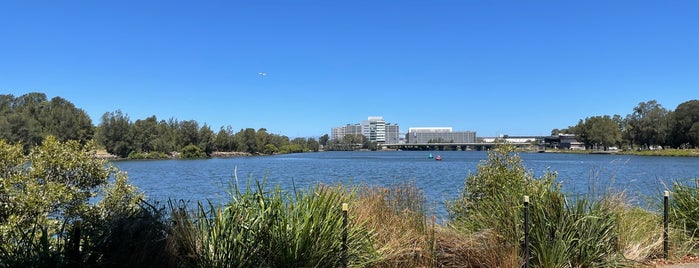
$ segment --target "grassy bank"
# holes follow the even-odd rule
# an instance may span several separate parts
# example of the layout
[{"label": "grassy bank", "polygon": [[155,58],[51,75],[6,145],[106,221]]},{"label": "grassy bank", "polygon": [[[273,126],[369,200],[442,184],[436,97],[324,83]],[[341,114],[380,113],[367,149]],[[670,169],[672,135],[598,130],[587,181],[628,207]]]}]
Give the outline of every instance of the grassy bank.
[{"label": "grassy bank", "polygon": [[579,154],[586,154],[603,153],[610,154],[627,155],[650,156],[665,156],[688,157],[699,157],[699,149],[663,149],[661,150],[620,150],[608,151],[586,150],[547,150],[546,153],[556,153]]},{"label": "grassy bank", "polygon": [[650,156],[666,156],[689,157],[699,157],[699,149],[665,149],[661,150],[626,150],[618,152],[617,154],[631,155]]},{"label": "grassy bank", "polygon": [[[79,264],[83,267],[340,267],[344,260],[352,267],[520,267],[527,261],[534,267],[639,267],[663,254],[663,215],[656,210],[636,207],[630,203],[624,193],[610,190],[574,196],[563,194],[552,170],[537,178],[523,164],[513,147],[505,145],[489,152],[488,159],[479,164],[477,171],[467,176],[460,196],[447,202],[448,220],[439,223],[432,217],[423,192],[410,182],[384,186],[356,185],[318,185],[286,192],[278,186],[269,187],[263,180],[250,179],[250,184],[242,185],[232,182],[229,188],[229,199],[221,203],[190,203],[173,201],[165,205],[151,205],[142,200],[140,207],[114,213],[106,206],[100,221],[83,221],[83,225],[63,223],[64,228],[50,229],[41,225],[51,223],[61,226],[60,222],[37,220],[46,215],[25,213],[14,215],[11,210],[0,210],[0,267],[67,267]],[[699,241],[699,183],[689,184],[676,183],[670,186],[670,258],[676,258],[697,253]],[[1,189],[0,196],[5,205],[23,197],[8,195],[14,183]],[[0,174],[14,174],[16,168],[2,159]],[[524,196],[529,196],[528,216],[529,230],[524,227]],[[342,203],[349,204],[347,226],[342,212]],[[19,217],[32,224],[21,225],[11,224]],[[523,258],[526,248],[531,252],[530,259]],[[525,232],[530,234],[529,244],[524,243]],[[342,243],[346,230],[347,244]]]}]

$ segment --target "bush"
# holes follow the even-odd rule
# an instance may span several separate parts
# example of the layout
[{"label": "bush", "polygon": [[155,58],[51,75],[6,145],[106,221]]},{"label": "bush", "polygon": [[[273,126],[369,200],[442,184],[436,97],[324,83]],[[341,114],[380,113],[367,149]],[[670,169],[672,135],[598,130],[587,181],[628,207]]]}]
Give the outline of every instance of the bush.
[{"label": "bush", "polygon": [[[519,156],[515,154],[513,146],[505,144],[489,152],[487,160],[479,165],[477,174],[469,174],[460,198],[448,203],[447,208],[450,215],[448,226],[465,235],[488,234],[495,236],[502,255],[493,258],[509,261],[509,265],[516,265],[523,262],[522,255],[523,247],[528,246],[532,253],[532,265],[543,267],[585,267],[610,265],[616,261],[618,235],[616,227],[616,214],[607,197],[595,198],[584,196],[570,202],[562,192],[559,184],[555,182],[556,173],[546,172],[542,178],[534,178],[531,172],[525,169]],[[531,244],[524,246],[523,213],[523,198],[526,195],[530,196],[530,224]]]},{"label": "bush", "polygon": [[[121,215],[137,211],[142,195],[128,183],[126,175],[107,165],[106,161],[95,157],[94,144],[81,145],[76,141],[59,142],[56,138],[48,136],[41,145],[33,148],[27,156],[23,155],[21,151],[22,145],[10,145],[0,139],[0,205],[2,209],[0,215],[0,267],[28,266],[33,267],[50,265],[59,267],[73,265],[77,262],[85,262],[72,250],[77,241],[71,236],[74,229],[80,228],[84,230],[81,240],[84,251],[88,252],[85,257],[101,255],[94,248],[100,244],[98,233],[115,218],[111,215]],[[115,179],[109,180],[113,174]]]},{"label": "bush", "polygon": [[181,154],[181,158],[187,159],[202,158],[206,158],[207,156],[205,152],[197,146],[192,144],[185,146],[182,150]]},{"label": "bush", "polygon": [[127,158],[132,160],[147,159],[166,159],[168,158],[167,154],[166,154],[162,152],[139,152],[133,151],[131,152],[130,152]]}]

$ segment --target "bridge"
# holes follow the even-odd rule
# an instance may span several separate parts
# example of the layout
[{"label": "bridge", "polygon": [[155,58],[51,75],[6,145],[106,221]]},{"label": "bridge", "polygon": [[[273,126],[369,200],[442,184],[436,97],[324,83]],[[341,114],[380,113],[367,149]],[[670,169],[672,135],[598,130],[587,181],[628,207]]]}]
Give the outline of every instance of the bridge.
[{"label": "bridge", "polygon": [[[455,151],[478,150],[488,150],[497,146],[498,145],[503,144],[503,142],[478,142],[474,143],[413,143],[391,144],[381,144],[378,146],[386,149],[405,150],[410,150],[427,151],[431,150],[436,151]],[[518,148],[540,150],[540,145],[529,142],[508,142]]]}]

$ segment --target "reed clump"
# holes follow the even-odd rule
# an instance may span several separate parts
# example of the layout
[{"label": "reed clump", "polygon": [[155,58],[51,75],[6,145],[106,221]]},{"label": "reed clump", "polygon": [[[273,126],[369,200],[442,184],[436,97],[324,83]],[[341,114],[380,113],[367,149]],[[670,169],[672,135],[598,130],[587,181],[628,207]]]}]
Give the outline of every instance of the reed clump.
[{"label": "reed clump", "polygon": [[686,183],[678,181],[674,182],[670,190],[671,194],[669,201],[669,221],[673,229],[674,233],[673,241],[675,246],[675,250],[685,254],[697,255],[699,252],[699,179],[695,179]]},{"label": "reed clump", "polygon": [[[254,187],[249,186],[242,191],[236,187],[232,190],[230,202],[221,205],[198,203],[194,210],[189,211],[184,207],[176,208],[173,212],[174,225],[170,239],[170,248],[179,257],[179,261],[189,267],[338,267],[341,258],[343,223],[341,204],[353,198],[354,193],[340,186],[333,188],[320,185],[304,191],[286,192],[277,187],[269,191],[263,182],[257,181]],[[348,262],[355,266],[364,266],[375,259],[376,255],[371,243],[369,231],[359,222],[352,220],[348,227]]]}]

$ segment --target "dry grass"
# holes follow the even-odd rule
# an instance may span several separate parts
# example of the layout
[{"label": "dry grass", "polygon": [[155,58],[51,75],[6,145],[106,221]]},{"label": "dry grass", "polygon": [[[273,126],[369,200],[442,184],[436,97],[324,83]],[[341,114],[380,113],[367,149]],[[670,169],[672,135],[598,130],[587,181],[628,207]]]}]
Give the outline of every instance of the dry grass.
[{"label": "dry grass", "polygon": [[364,222],[365,228],[372,230],[374,246],[382,257],[374,266],[379,267],[429,267],[434,266],[434,221],[427,219],[424,209],[424,195],[415,187],[408,184],[402,184],[391,188],[375,187],[364,187],[360,192],[359,199],[352,211],[358,222]]},{"label": "dry grass", "polygon": [[436,246],[438,267],[468,267],[472,268],[509,267],[521,267],[523,263],[522,259],[519,255],[519,247],[514,245],[508,245],[502,242],[492,230],[485,230],[475,234],[469,235],[465,235],[449,229],[440,229],[437,233]]}]

